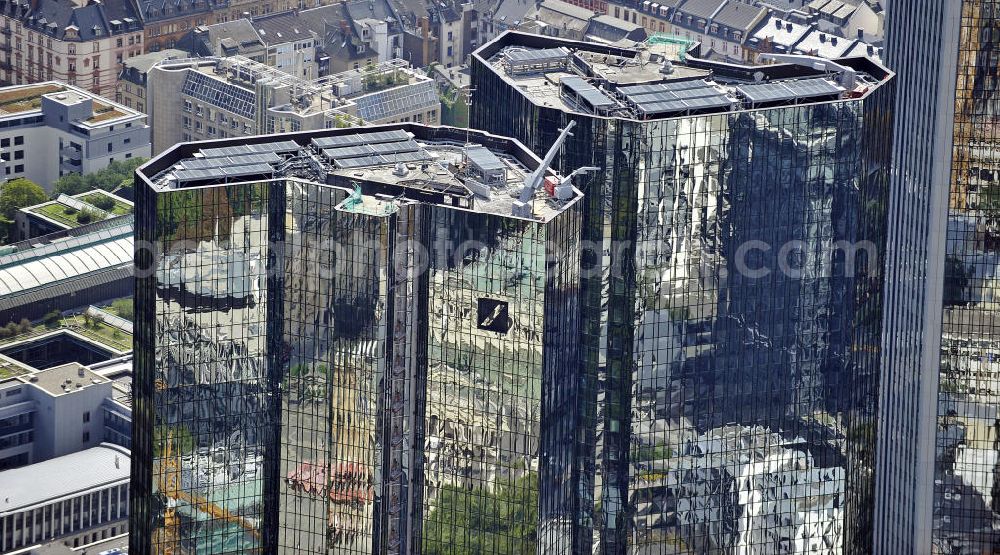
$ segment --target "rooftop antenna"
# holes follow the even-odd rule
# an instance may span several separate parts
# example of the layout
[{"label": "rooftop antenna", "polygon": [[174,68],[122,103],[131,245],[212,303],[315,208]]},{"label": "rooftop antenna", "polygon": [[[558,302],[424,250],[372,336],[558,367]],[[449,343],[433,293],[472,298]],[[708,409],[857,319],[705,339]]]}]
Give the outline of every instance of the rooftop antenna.
[{"label": "rooftop antenna", "polygon": [[544,183],[545,174],[559,151],[568,137],[572,136],[571,130],[575,125],[575,120],[570,120],[547,152],[545,157],[535,171],[530,174],[525,180],[518,199],[513,205],[513,212],[515,216],[532,217],[531,199],[534,194]]}]

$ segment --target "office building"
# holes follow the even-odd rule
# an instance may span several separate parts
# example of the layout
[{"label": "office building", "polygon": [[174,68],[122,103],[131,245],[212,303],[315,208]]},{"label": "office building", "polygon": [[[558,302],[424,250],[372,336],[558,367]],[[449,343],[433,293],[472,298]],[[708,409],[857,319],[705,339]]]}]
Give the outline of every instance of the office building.
[{"label": "office building", "polygon": [[143,52],[144,45],[142,23],[135,5],[129,1],[103,2],[87,2],[52,0],[4,0],[0,5],[0,84],[29,84],[47,81],[58,81],[79,87],[106,97],[113,97],[116,79],[122,62]]},{"label": "office building", "polygon": [[147,76],[149,101],[147,105],[153,125],[153,152],[159,153],[178,142],[343,127],[364,123],[373,124],[409,121],[431,124],[440,123],[440,102],[432,79],[412,69],[403,60],[395,60],[314,80],[305,80],[241,56],[225,58],[202,58],[190,60],[165,60],[153,66]]},{"label": "office building", "polygon": [[[3,344],[4,375],[18,374],[14,377],[0,380],[0,451],[0,470],[22,467],[96,447],[103,442],[111,442],[128,448],[130,443],[131,404],[115,386],[115,379],[122,372],[114,372],[109,376],[103,369],[100,374],[79,362],[63,362],[74,357],[85,361],[89,355],[85,337],[76,334],[77,343],[75,349],[68,340],[49,341],[54,349],[62,348],[63,352],[54,355],[40,346],[44,339],[32,341],[30,345],[20,345],[18,341]],[[109,367],[108,361],[99,361],[93,368]],[[59,356],[58,365],[49,366],[54,356]]]},{"label": "office building", "polygon": [[578,427],[576,358],[580,193],[516,141],[479,132],[409,123],[178,144],[137,172],[137,239],[157,247],[137,252],[133,503],[130,553],[260,551],[270,553],[432,553],[485,551],[535,552],[545,535],[538,515],[558,511],[576,496],[567,479]]},{"label": "office building", "polygon": [[90,173],[105,168],[113,161],[136,157],[148,157],[150,153],[150,131],[144,114],[78,88],[58,82],[47,82],[31,85],[18,85],[0,88],[0,161],[6,178],[24,177],[42,186],[51,193],[53,181],[68,173]]},{"label": "office building", "polygon": [[0,472],[0,551],[7,553],[55,540],[73,549],[125,533],[128,529],[130,451],[119,445],[101,444],[95,447],[26,467]]},{"label": "office building", "polygon": [[[899,82],[893,162],[893,214],[890,257],[892,271],[887,278],[888,307],[885,324],[883,410],[880,427],[889,431],[881,437],[876,535],[876,553],[981,553],[994,551],[1000,543],[1000,499],[998,492],[1000,437],[996,408],[1000,393],[996,365],[1000,355],[1000,330],[995,302],[997,263],[995,194],[1000,146],[994,131],[993,103],[1000,90],[992,57],[1000,40],[995,35],[1000,3],[979,0],[947,1],[926,0],[888,11],[886,26],[885,60],[897,71]],[[924,58],[915,49],[931,47],[935,55]]]},{"label": "office building", "polygon": [[562,171],[581,166],[601,167],[583,189],[584,278],[581,284],[581,379],[597,408],[594,431],[580,439],[578,502],[562,552],[641,553],[868,553],[870,546],[881,323],[882,258],[885,249],[889,128],[891,122],[892,74],[865,58],[745,67],[700,59],[698,48],[688,48],[683,63],[670,43],[632,50],[509,32],[474,53],[472,64],[472,127],[514,137],[536,152],[543,152],[563,126],[576,122],[558,165]]}]

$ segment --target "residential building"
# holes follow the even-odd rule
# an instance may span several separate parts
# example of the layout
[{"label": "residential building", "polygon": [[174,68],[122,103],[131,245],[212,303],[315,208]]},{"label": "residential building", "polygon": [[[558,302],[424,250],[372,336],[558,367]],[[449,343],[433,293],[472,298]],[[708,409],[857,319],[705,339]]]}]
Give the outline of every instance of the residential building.
[{"label": "residential building", "polygon": [[823,31],[840,35],[844,37],[858,37],[866,40],[870,39],[875,40],[882,38],[885,14],[884,10],[877,0],[813,0],[805,7],[808,13],[816,15],[818,24]]},{"label": "residential building", "polygon": [[813,55],[831,59],[861,55],[881,61],[882,49],[859,38],[850,39],[825,32],[813,22],[778,17],[772,14],[758,24],[743,44],[750,61],[761,62],[759,55],[772,53]]},{"label": "residential building", "polygon": [[58,81],[74,85],[105,97],[113,97],[116,79],[122,62],[144,52],[142,23],[136,10],[130,2],[80,2],[53,0],[24,1],[16,0],[2,0],[0,4],[0,84],[28,84],[46,81]]},{"label": "residential building", "polygon": [[448,68],[464,65],[470,53],[482,43],[480,33],[483,25],[481,15],[473,2],[456,1],[424,4],[424,2],[403,1],[401,6],[395,6],[403,24],[402,57],[418,67],[428,66],[437,62]]},{"label": "residential building", "polygon": [[488,529],[458,523],[495,522],[494,505],[473,505],[474,499],[516,494],[527,504],[504,519],[506,551],[535,552],[536,539],[523,531],[536,526],[532,502],[543,512],[557,511],[577,494],[561,483],[573,450],[577,415],[576,315],[581,192],[549,171],[518,142],[480,132],[410,123],[178,144],[136,172],[138,239],[157,246],[138,251],[137,312],[134,399],[149,410],[136,413],[132,482],[133,502],[130,553],[212,550],[222,540],[229,550],[275,553],[471,551],[472,542]]},{"label": "residential building", "polygon": [[435,124],[440,122],[440,106],[433,80],[411,69],[399,59],[310,81],[291,76],[271,67],[240,56],[160,62],[148,73],[154,152],[161,152],[176,143],[196,140],[349,126],[362,122],[375,124],[402,121],[413,121]]},{"label": "residential building", "polygon": [[583,40],[586,34],[591,20],[595,15],[593,11],[559,0],[544,0],[538,5],[534,14],[529,14],[524,22],[520,25],[519,30],[548,36],[565,38],[573,40]]},{"label": "residential building", "polygon": [[130,453],[128,449],[112,444],[102,444],[86,450],[56,458],[27,467],[0,472],[0,491],[4,492],[0,504],[0,552],[12,552],[54,540],[73,548],[80,548],[128,531]]},{"label": "residential building", "polygon": [[[885,285],[897,308],[886,314],[884,341],[883,411],[880,417],[880,450],[875,553],[984,553],[1000,546],[1000,507],[997,494],[998,446],[996,361],[1000,358],[1000,326],[996,320],[997,260],[995,193],[1000,152],[991,105],[1000,91],[990,59],[1000,40],[993,33],[1000,21],[996,2],[925,0],[906,4],[894,2],[887,16],[885,58],[899,74],[895,137],[890,259],[893,263]],[[916,49],[932,41],[933,56],[924,56]]]},{"label": "residential building", "polygon": [[595,42],[604,42],[612,44],[625,44],[644,42],[649,37],[646,30],[642,26],[606,15],[598,15],[591,19],[586,34],[586,39]]},{"label": "residential building", "polygon": [[305,79],[311,79],[401,57],[402,53],[402,27],[388,1],[351,0],[326,6],[216,24],[194,30],[191,49],[196,55],[221,56],[241,55]]},{"label": "residential building", "polygon": [[140,55],[124,61],[117,81],[115,93],[115,101],[127,107],[143,113],[147,113],[147,87],[146,78],[151,67],[162,60],[184,58],[188,57],[187,53],[181,50],[173,49],[165,49],[158,51]]},{"label": "residential building", "polygon": [[885,248],[893,74],[867,58],[841,59],[835,65],[814,57],[802,65],[745,66],[704,60],[696,47],[688,50],[684,61],[667,55],[670,44],[651,43],[638,50],[508,32],[472,55],[472,128],[512,136],[537,153],[545,151],[562,128],[575,123],[557,167],[564,172],[583,165],[601,168],[586,184],[582,236],[589,248],[581,255],[586,271],[581,282],[579,379],[588,396],[580,402],[598,407],[580,442],[580,458],[568,472],[579,501],[564,508],[565,533],[549,551],[573,553],[710,553],[869,553],[871,541],[876,433],[882,305],[882,253]]},{"label": "residential building", "polygon": [[37,320],[54,310],[67,311],[121,297],[131,296],[133,289],[133,216],[124,216],[100,221],[8,245],[0,256],[0,323],[18,322],[22,319]]},{"label": "residential building", "polygon": [[94,190],[71,196],[60,194],[56,199],[20,209],[15,215],[15,227],[18,240],[25,240],[56,232],[72,229],[94,222],[98,222],[132,213],[132,202],[111,193],[101,190]]},{"label": "residential building", "polygon": [[149,1],[134,0],[143,31],[145,48],[144,52],[154,52],[168,48],[175,48],[180,40],[194,28],[215,23],[219,18],[228,17],[228,0],[196,0],[171,2],[164,0]]},{"label": "residential building", "polygon": [[7,178],[24,177],[36,182],[51,193],[54,180],[68,173],[90,173],[106,167],[114,160],[149,156],[149,130],[145,115],[77,87],[57,82],[45,82],[32,85],[18,85],[0,88],[0,163]]}]

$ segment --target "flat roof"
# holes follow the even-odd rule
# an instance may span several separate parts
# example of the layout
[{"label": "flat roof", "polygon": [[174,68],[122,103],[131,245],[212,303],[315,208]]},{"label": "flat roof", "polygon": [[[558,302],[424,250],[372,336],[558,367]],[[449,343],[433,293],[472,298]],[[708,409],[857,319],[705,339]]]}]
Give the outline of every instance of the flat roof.
[{"label": "flat roof", "polygon": [[0,472],[0,516],[5,516],[49,502],[110,486],[128,483],[130,475],[130,450],[117,445],[104,443],[99,446],[27,466]]},{"label": "flat roof", "polygon": [[31,384],[54,396],[58,396],[80,390],[92,386],[112,381],[97,374],[78,363],[73,362],[24,375],[17,377],[20,381]]},{"label": "flat roof", "polygon": [[[845,90],[840,73],[792,64],[748,66],[697,59],[698,45],[693,46],[683,60],[654,44],[623,48],[508,31],[476,51],[474,56],[535,104],[564,111],[594,116],[644,120],[740,111],[771,107],[855,98],[868,94],[893,74],[875,62],[858,58],[840,59],[839,63],[852,69],[857,77],[857,87],[852,91]],[[634,96],[636,85],[658,90],[659,94],[639,99]],[[673,90],[675,85],[691,91],[680,93]]]},{"label": "flat roof", "polygon": [[[347,205],[369,214],[384,215],[394,212],[395,202],[415,201],[516,218],[515,205],[526,181],[540,163],[539,159],[518,142],[479,131],[405,123],[382,126],[324,130],[298,133],[180,144],[140,168],[138,172],[157,191],[288,178],[294,178],[350,190],[356,182],[367,196],[384,195],[392,200],[379,203],[366,200]],[[532,220],[547,221],[576,201],[582,194],[577,190],[561,201],[540,187],[531,196]],[[233,166],[184,169],[196,161],[273,152],[269,160]],[[482,170],[490,173],[489,184],[482,183]]]},{"label": "flat roof", "polygon": [[98,95],[77,87],[59,82],[52,81],[27,85],[16,85],[0,88],[0,118],[42,111],[42,97],[64,105],[74,105],[88,100],[92,102],[92,113],[87,119],[74,122],[90,127],[108,125],[119,120],[144,117],[144,114],[113,102]]}]

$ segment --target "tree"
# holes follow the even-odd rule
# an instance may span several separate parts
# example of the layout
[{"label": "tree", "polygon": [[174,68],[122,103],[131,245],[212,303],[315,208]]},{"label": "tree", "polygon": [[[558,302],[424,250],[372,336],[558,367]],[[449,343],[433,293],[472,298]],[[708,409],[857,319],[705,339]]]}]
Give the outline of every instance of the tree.
[{"label": "tree", "polygon": [[19,209],[45,202],[48,198],[44,190],[37,184],[25,178],[15,178],[0,186],[0,216],[7,220],[13,220],[16,213]]},{"label": "tree", "polygon": [[133,319],[134,303],[132,298],[122,298],[113,301],[112,308],[115,314],[120,317],[132,321]]},{"label": "tree", "polygon": [[62,313],[58,310],[52,310],[46,314],[43,318],[44,325],[49,328],[53,328],[58,327],[60,321],[62,317]]},{"label": "tree", "polygon": [[104,168],[95,172],[85,175],[73,173],[65,175],[57,180],[54,185],[56,193],[73,195],[96,189],[108,191],[114,191],[123,186],[132,182],[135,169],[147,159],[135,157],[121,161],[114,161]]}]

